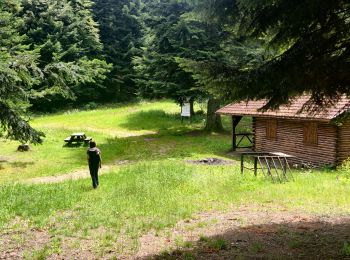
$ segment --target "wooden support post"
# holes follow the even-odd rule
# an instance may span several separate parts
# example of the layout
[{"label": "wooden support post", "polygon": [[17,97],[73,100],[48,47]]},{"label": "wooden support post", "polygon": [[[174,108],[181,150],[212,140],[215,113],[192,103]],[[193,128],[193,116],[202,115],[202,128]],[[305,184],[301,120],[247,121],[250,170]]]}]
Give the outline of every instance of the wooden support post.
[{"label": "wooden support post", "polygon": [[257,167],[258,161],[257,157],[254,157],[254,175],[257,176]]},{"label": "wooden support post", "polygon": [[236,132],[236,128],[238,124],[242,118],[242,116],[232,116],[232,147],[233,151],[236,151],[237,147],[236,145],[237,139]]},{"label": "wooden support post", "polygon": [[237,117],[232,116],[232,150],[235,151],[236,151],[236,128],[237,124],[235,124],[236,118]]}]

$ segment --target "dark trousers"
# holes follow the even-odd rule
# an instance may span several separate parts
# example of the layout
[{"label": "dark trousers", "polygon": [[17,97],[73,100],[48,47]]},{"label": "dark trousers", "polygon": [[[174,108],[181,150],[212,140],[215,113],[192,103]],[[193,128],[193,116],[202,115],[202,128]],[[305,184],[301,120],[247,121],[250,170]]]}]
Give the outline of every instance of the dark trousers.
[{"label": "dark trousers", "polygon": [[97,188],[98,184],[99,186],[98,176],[99,164],[89,164],[90,175],[91,175],[92,180],[92,184],[94,188]]}]

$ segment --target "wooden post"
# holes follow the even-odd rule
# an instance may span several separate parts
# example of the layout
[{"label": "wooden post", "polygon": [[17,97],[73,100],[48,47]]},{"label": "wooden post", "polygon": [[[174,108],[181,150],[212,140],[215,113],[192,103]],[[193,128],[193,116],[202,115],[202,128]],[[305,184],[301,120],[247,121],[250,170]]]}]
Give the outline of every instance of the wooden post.
[{"label": "wooden post", "polygon": [[236,128],[238,124],[242,118],[242,116],[232,116],[232,147],[233,151],[236,151],[237,148],[236,143],[237,136],[236,135]]},{"label": "wooden post", "polygon": [[254,159],[254,175],[257,176],[257,168],[258,160],[256,156]]},{"label": "wooden post", "polygon": [[235,128],[233,128],[232,131],[232,150],[235,151],[236,151],[236,137]]}]

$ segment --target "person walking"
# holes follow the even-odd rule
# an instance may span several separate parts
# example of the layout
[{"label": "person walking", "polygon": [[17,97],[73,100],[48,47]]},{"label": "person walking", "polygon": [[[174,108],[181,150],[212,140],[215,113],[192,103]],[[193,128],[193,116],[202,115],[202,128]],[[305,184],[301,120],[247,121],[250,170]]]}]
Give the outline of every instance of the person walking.
[{"label": "person walking", "polygon": [[90,175],[91,175],[93,188],[95,189],[97,188],[99,184],[98,175],[98,171],[102,164],[101,159],[101,153],[99,149],[97,147],[96,142],[92,141],[91,140],[89,144],[90,148],[87,151],[87,158],[89,167]]}]

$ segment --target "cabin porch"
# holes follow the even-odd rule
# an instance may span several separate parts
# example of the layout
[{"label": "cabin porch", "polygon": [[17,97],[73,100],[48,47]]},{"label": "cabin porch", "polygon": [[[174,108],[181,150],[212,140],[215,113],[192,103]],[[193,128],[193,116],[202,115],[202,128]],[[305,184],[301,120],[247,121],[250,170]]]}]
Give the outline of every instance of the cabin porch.
[{"label": "cabin porch", "polygon": [[[254,149],[254,128],[253,121],[242,122],[243,116],[231,116],[232,128],[232,150],[233,152],[240,151],[253,151]],[[241,131],[238,131],[238,125],[240,124],[244,124],[244,127],[240,127]]]}]

